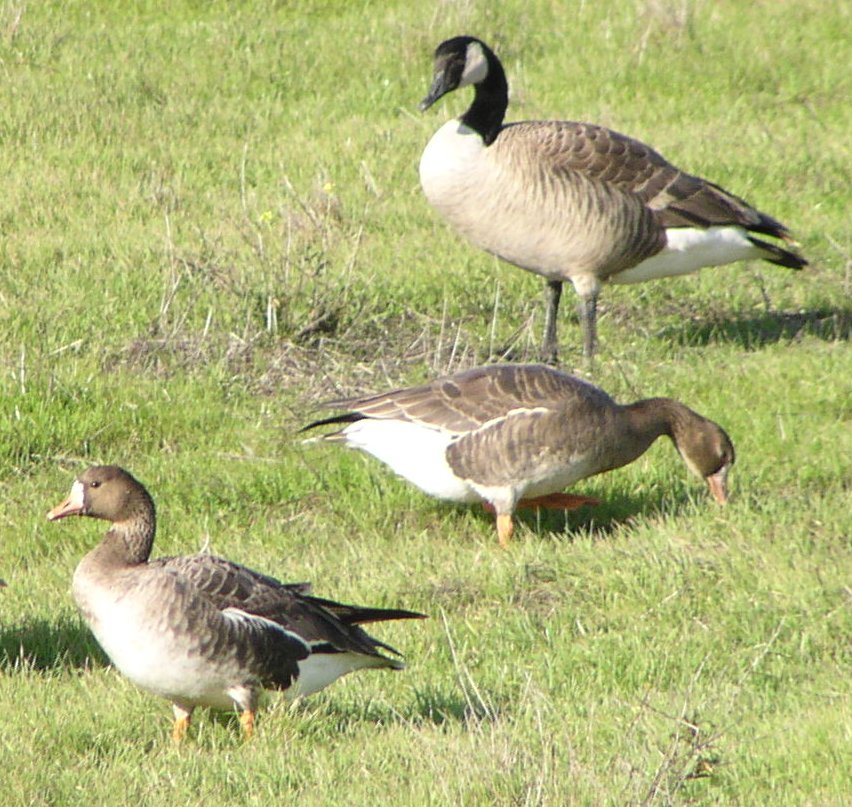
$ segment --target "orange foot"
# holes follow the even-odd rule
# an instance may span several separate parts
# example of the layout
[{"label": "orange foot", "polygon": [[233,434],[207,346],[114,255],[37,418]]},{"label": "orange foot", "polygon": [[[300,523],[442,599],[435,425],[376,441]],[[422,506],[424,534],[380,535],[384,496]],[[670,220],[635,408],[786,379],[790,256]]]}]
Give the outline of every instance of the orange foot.
[{"label": "orange foot", "polygon": [[[553,493],[544,496],[520,500],[515,509],[525,509],[544,508],[570,510],[577,509],[585,505],[595,505],[600,504],[600,500],[595,497],[562,493]],[[495,507],[490,502],[482,502],[483,509],[490,513],[495,513]]]},{"label": "orange foot", "polygon": [[497,515],[496,522],[497,527],[499,544],[502,549],[507,550],[513,533],[513,524],[511,514],[501,514]]},{"label": "orange foot", "polygon": [[596,505],[600,504],[600,500],[595,497],[562,493],[553,493],[544,496],[521,500],[517,505],[517,509],[544,508],[570,510],[577,509],[585,505]]},{"label": "orange foot", "polygon": [[174,721],[173,726],[172,737],[174,744],[180,744],[185,737],[190,724],[191,716],[191,711],[173,704]]},{"label": "orange foot", "polygon": [[240,723],[242,727],[245,739],[248,740],[253,736],[255,717],[255,712],[249,709],[245,709],[240,716]]}]

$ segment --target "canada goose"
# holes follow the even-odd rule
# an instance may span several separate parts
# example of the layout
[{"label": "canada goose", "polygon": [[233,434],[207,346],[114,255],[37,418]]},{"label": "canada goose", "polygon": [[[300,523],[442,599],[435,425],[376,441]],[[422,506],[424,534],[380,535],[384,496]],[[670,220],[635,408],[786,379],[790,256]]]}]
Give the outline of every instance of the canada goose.
[{"label": "canada goose", "polygon": [[429,202],[455,229],[475,245],[519,267],[544,276],[549,292],[542,351],[544,360],[555,362],[557,354],[556,322],[563,281],[570,280],[578,294],[585,355],[590,361],[596,348],[596,302],[603,283],[629,283],[689,273],[705,267],[758,258],[797,270],[808,264],[804,258],[753,235],[769,235],[795,245],[788,228],[713,183],[680,171],[645,144],[598,125],[564,121],[531,121],[503,124],[508,102],[508,84],[500,60],[480,39],[461,35],[441,43],[434,53],[434,79],[419,108],[424,111],[449,92],[473,84],[474,102],[460,118],[448,121],[432,136],[422,155],[419,168],[421,185]]},{"label": "canada goose", "polygon": [[735,456],[731,441],[721,427],[671,398],[652,398],[621,406],[595,385],[544,365],[505,364],[475,368],[419,386],[381,394],[330,401],[324,406],[349,411],[311,423],[302,431],[329,424],[346,424],[342,430],[322,436],[363,450],[390,466],[395,472],[433,497],[458,502],[483,501],[495,509],[499,544],[505,549],[512,535],[512,513],[521,505],[573,508],[596,500],[557,493],[579,480],[626,465],[642,455],[661,434],[671,438],[689,469],[704,479],[720,504],[727,502],[726,478]]},{"label": "canada goose", "polygon": [[245,735],[251,737],[260,689],[280,689],[291,699],[318,691],[341,676],[364,667],[403,669],[403,662],[381,655],[380,648],[399,656],[393,648],[369,636],[358,624],[376,621],[424,617],[411,611],[364,608],[311,597],[309,584],[286,584],[221,558],[202,554],[149,560],[156,529],[154,502],[143,485],[126,471],[116,466],[93,466],[75,480],[69,497],[47,514],[51,521],[78,514],[112,522],[101,543],[84,557],[74,573],[72,589],[75,600],[91,630],[115,666],[137,686],[172,701],[174,717],[173,738],[177,743],[185,736],[194,707],[237,708]]}]

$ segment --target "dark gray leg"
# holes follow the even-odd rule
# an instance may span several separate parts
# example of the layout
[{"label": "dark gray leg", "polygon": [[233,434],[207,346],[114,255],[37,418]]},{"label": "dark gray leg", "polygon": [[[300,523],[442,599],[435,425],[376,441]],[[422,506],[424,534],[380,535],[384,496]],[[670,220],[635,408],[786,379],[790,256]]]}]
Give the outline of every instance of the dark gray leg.
[{"label": "dark gray leg", "polygon": [[557,364],[558,349],[557,330],[557,321],[559,305],[562,291],[562,281],[548,280],[546,287],[546,309],[544,335],[542,346],[542,361],[553,365]]},{"label": "dark gray leg", "polygon": [[584,338],[584,355],[587,361],[591,364],[596,350],[596,314],[597,292],[591,295],[582,297],[578,306],[578,310]]}]

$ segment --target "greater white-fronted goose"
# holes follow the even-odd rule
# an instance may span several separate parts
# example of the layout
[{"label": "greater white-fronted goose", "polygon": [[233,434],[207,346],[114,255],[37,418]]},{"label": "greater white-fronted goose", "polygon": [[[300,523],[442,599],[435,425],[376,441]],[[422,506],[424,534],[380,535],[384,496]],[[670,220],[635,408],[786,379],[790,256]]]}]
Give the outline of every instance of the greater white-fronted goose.
[{"label": "greater white-fronted goose", "polygon": [[519,267],[544,276],[549,291],[543,347],[544,360],[555,361],[557,354],[556,322],[562,283],[570,280],[580,298],[579,310],[584,336],[584,354],[590,360],[596,348],[596,303],[603,283],[629,283],[689,273],[704,267],[757,258],[795,269],[808,265],[806,259],[758,236],[771,236],[795,245],[787,227],[709,181],[682,172],[645,144],[598,125],[566,121],[530,121],[502,124],[508,104],[508,87],[503,67],[493,51],[477,38],[461,36],[442,42],[435,51],[433,84],[420,105],[422,111],[453,90],[473,84],[474,101],[463,115],[444,124],[429,141],[420,159],[420,182],[429,202],[453,228],[475,245]]},{"label": "greater white-fronted goose", "polygon": [[342,430],[322,436],[363,450],[390,466],[395,472],[433,497],[458,502],[481,501],[494,508],[500,545],[506,548],[512,533],[512,514],[520,505],[573,508],[596,500],[558,493],[579,480],[626,465],[641,456],[661,434],[671,438],[689,469],[705,480],[718,502],[727,502],[726,476],[734,460],[734,448],[724,429],[671,398],[652,398],[621,406],[597,386],[547,366],[506,364],[475,368],[419,386],[379,394],[331,401],[323,406],[348,411],[307,425],[305,429],[331,424],[346,424]]},{"label": "greater white-fronted goose", "polygon": [[309,596],[309,584],[286,584],[221,558],[204,554],[148,560],[156,533],[155,506],[145,487],[125,470],[115,466],[93,466],[75,480],[69,497],[47,514],[51,521],[78,514],[112,522],[101,543],[84,557],[74,573],[72,593],[86,621],[113,664],[136,685],[171,701],[174,714],[173,737],[178,743],[186,733],[194,707],[237,708],[246,737],[252,734],[258,698],[262,688],[280,689],[290,699],[315,693],[345,674],[366,667],[402,670],[402,661],[380,654],[380,648],[399,656],[398,651],[368,635],[358,624],[395,619],[420,618],[424,615],[405,610],[364,608]]}]

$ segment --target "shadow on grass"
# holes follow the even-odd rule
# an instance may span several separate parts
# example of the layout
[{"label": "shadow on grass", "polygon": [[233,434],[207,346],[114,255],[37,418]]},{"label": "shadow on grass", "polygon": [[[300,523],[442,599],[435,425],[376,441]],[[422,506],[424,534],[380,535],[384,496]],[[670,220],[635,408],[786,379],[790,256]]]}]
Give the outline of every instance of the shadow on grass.
[{"label": "shadow on grass", "polygon": [[0,672],[7,674],[19,669],[45,671],[63,668],[80,669],[109,663],[89,630],[76,621],[70,620],[50,621],[40,620],[27,620],[16,625],[6,626],[0,625]]},{"label": "shadow on grass", "polygon": [[[331,731],[338,738],[351,737],[367,728],[379,730],[400,725],[409,727],[426,725],[443,726],[456,725],[471,729],[499,718],[500,708],[467,700],[462,692],[454,693],[417,689],[412,700],[408,698],[405,704],[369,700],[355,703],[336,699],[333,694],[300,700],[294,704],[287,703],[281,695],[275,695],[279,700],[275,703],[268,702],[262,705],[259,714],[259,732],[264,733],[263,722],[274,723],[283,716],[279,713],[296,710],[297,716],[293,725],[303,738],[314,736],[325,743]],[[193,719],[194,724],[215,724],[236,739],[242,734],[238,712],[230,710],[199,709]]]},{"label": "shadow on grass", "polygon": [[665,339],[672,339],[681,345],[702,346],[712,343],[733,343],[745,349],[753,349],[786,340],[794,341],[808,335],[826,341],[848,341],[852,322],[852,308],[824,307],[813,311],[795,312],[778,312],[768,311],[760,315],[738,320],[727,318],[721,315],[702,320],[691,320],[664,328],[658,335]]},{"label": "shadow on grass", "polygon": [[469,726],[497,720],[503,710],[499,703],[494,704],[494,693],[490,692],[484,695],[488,702],[481,701],[470,692],[467,697],[460,687],[453,691],[415,688],[414,699],[404,704],[388,704],[371,701],[356,705],[343,704],[330,697],[321,704],[306,704],[306,708],[313,709],[322,723],[333,722],[339,732],[366,723],[381,725],[404,724],[411,725],[428,724],[435,725],[456,724]]},{"label": "shadow on grass", "polygon": [[402,716],[410,723],[430,723],[436,725],[454,723],[470,725],[497,720],[502,710],[499,703],[495,705],[493,692],[487,692],[488,704],[477,698],[470,692],[467,698],[462,691],[449,693],[442,691],[423,690],[417,689],[415,693],[415,701],[408,714]]},{"label": "shadow on grass", "polygon": [[[634,518],[654,518],[662,515],[675,516],[695,506],[696,502],[706,501],[707,508],[715,505],[705,487],[684,469],[683,479],[666,488],[656,487],[642,492],[627,494],[608,492],[598,505],[585,505],[575,510],[567,511],[547,508],[533,509],[521,508],[513,516],[516,528],[523,526],[538,537],[570,542],[578,535],[604,540],[630,523]],[[487,524],[494,533],[495,547],[497,542],[495,516],[480,505],[450,505],[460,523],[468,517]],[[432,502],[433,509],[427,511],[431,520],[438,521],[448,504]],[[566,491],[579,495],[597,496],[595,491],[574,487]],[[464,535],[464,528],[459,526],[457,532]],[[451,522],[443,521],[448,527]]]},{"label": "shadow on grass", "polygon": [[[692,479],[686,479],[683,486],[664,490],[657,487],[644,493],[627,495],[617,493],[610,493],[596,505],[585,505],[577,510],[565,511],[554,509],[524,509],[516,512],[515,521],[541,537],[546,536],[570,543],[576,535],[581,534],[604,540],[638,517],[652,518],[664,514],[673,516],[694,506],[694,497],[704,495],[699,483],[692,488]],[[579,494],[588,492],[571,487],[570,492]],[[708,497],[707,502],[710,507],[713,503]]]}]

